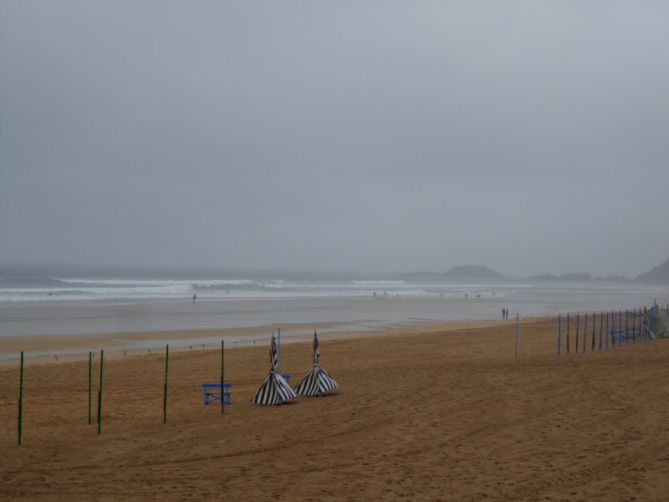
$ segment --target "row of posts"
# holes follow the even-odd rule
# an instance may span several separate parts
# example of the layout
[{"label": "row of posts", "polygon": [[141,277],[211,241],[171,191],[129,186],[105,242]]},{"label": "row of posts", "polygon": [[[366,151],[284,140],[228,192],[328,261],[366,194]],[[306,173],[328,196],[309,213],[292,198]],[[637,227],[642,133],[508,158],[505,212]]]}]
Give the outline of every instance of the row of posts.
[{"label": "row of posts", "polygon": [[[20,446],[23,440],[23,405],[24,383],[24,351],[20,352],[20,367],[19,384],[17,441]],[[102,434],[103,377],[104,361],[104,350],[102,349],[100,353],[99,380],[97,394],[97,434]],[[92,412],[93,396],[93,352],[89,352],[88,359],[88,424],[91,425],[93,416]],[[169,356],[169,345],[166,345],[165,352],[163,394],[163,424],[167,424],[167,406],[168,384]],[[221,339],[221,364],[220,373],[221,395],[221,414],[224,414],[224,341]]]},{"label": "row of posts", "polygon": [[[566,324],[566,354],[572,354],[572,318],[575,322],[573,353],[587,352],[589,347],[591,352],[613,349],[618,345],[626,345],[631,343],[644,342],[650,340],[650,334],[647,326],[648,316],[648,311],[645,306],[638,309],[601,312],[582,315],[578,313],[574,316],[566,313],[566,320],[560,313],[557,320],[557,356],[562,355],[563,348],[562,337],[563,332],[562,325],[564,319]],[[669,313],[669,305],[665,308]]]},{"label": "row of posts", "polygon": [[[642,342],[649,340],[648,319],[648,309],[644,306],[643,308],[621,311],[610,311],[591,314],[592,326],[590,333],[590,351],[609,350],[609,340],[613,349],[618,344]],[[587,352],[588,346],[588,312],[583,315],[583,326],[582,345],[580,339],[581,316],[578,312],[575,317],[575,353]],[[23,423],[24,365],[24,351],[20,353],[20,368],[18,410],[18,445],[22,444]],[[100,350],[99,382],[97,397],[97,435],[102,433],[103,378],[104,350]],[[169,345],[166,345],[165,356],[163,395],[163,424],[167,423],[167,401],[169,358]],[[88,425],[92,424],[92,392],[93,370],[92,365],[93,353],[89,351],[88,366]],[[221,393],[221,414],[224,414],[224,341],[221,340],[221,371],[220,375]],[[566,353],[571,354],[571,321],[570,314],[566,314]],[[558,316],[557,341],[557,356],[562,355],[562,314]],[[519,318],[517,314],[514,338],[514,359],[517,358],[519,343]],[[669,304],[662,308],[669,316]],[[628,321],[632,316],[632,324]],[[596,324],[599,317],[599,326]]]}]

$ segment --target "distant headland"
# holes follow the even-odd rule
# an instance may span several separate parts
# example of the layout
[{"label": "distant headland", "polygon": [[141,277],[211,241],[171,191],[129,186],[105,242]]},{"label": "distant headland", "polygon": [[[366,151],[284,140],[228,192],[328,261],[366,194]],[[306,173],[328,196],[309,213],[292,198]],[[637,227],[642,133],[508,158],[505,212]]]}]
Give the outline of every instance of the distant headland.
[{"label": "distant headland", "polygon": [[661,264],[655,267],[648,272],[637,277],[637,281],[639,282],[655,284],[669,284],[669,258]]},{"label": "distant headland", "polygon": [[592,281],[629,282],[656,284],[669,284],[669,258],[666,261],[650,270],[649,272],[642,274],[635,278],[631,278],[620,275],[610,275],[603,277],[596,277],[589,273],[585,272],[567,273],[559,275],[551,274],[541,274],[530,277],[531,280],[544,281],[554,280],[563,281]]},{"label": "distant headland", "polygon": [[[572,272],[560,274],[545,273],[531,276],[529,279],[533,281],[564,281],[579,282],[602,281],[625,283],[669,284],[669,258],[661,264],[653,268],[648,272],[633,278],[615,274],[604,276],[595,276],[588,272]],[[503,278],[504,276],[491,268],[481,265],[460,265],[450,268],[447,272],[419,271],[399,274],[400,278],[414,280],[435,281],[447,279],[484,279]]]}]

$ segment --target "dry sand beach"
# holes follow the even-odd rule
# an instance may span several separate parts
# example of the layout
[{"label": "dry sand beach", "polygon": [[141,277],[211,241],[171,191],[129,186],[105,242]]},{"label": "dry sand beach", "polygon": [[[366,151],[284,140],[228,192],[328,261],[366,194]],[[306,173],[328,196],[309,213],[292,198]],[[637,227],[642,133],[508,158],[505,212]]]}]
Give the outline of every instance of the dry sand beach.
[{"label": "dry sand beach", "polygon": [[[168,425],[162,425],[163,356],[158,354],[106,359],[103,434],[99,437],[87,422],[87,362],[32,363],[26,368],[24,446],[16,446],[16,405],[18,377],[17,365],[0,369],[0,450],[0,499],[83,500],[156,499],[197,500],[218,498],[232,500],[408,499],[417,500],[664,500],[669,499],[669,344],[665,341],[637,344],[602,353],[555,358],[555,322],[543,320],[522,323],[520,357],[513,361],[513,322],[473,326],[404,328],[394,336],[374,336],[321,340],[322,365],[343,385],[342,395],[304,400],[281,407],[255,407],[248,402],[267,372],[267,346],[226,350],[226,379],[233,383],[233,403],[221,417],[220,408],[202,405],[199,384],[218,378],[220,354],[216,350],[175,354],[170,360]],[[283,346],[283,368],[295,382],[310,366],[310,344],[296,343]]]}]

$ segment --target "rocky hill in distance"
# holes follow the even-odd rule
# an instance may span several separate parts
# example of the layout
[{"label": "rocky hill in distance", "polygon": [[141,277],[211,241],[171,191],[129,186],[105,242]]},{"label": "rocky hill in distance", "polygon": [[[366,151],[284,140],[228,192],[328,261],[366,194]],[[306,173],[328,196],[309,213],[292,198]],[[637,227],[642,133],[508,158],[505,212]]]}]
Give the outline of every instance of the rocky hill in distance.
[{"label": "rocky hill in distance", "polygon": [[655,267],[648,272],[637,277],[636,280],[638,282],[654,284],[669,284],[669,258],[661,264]]}]

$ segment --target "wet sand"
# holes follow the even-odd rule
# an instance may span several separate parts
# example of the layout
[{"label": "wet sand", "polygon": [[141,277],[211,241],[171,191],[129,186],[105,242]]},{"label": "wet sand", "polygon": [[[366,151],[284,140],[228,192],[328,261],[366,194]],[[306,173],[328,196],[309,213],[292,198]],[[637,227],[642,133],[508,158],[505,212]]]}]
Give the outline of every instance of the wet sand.
[{"label": "wet sand", "polygon": [[[179,352],[171,358],[167,425],[162,424],[163,357],[160,353],[105,359],[103,435],[87,424],[87,362],[30,363],[26,368],[24,446],[16,446],[17,365],[0,369],[0,499],[81,500],[158,499],[188,500],[215,499],[243,500],[398,499],[425,500],[667,500],[669,494],[669,344],[666,340],[622,347],[608,352],[557,358],[555,352],[555,324],[551,321],[529,321],[522,324],[520,357],[513,361],[513,321],[486,326],[418,326],[394,331],[394,335],[321,340],[322,364],[345,389],[339,396],[301,400],[293,405],[271,408],[252,406],[248,401],[267,374],[267,346],[226,350],[226,379],[233,383],[233,403],[221,417],[219,407],[201,405],[200,383],[218,379],[220,355],[219,351]],[[310,367],[310,344],[294,343],[283,347],[283,368],[295,383]]]},{"label": "wet sand", "polygon": [[16,365],[20,357],[20,352],[24,350],[26,360],[38,363],[67,360],[72,361],[87,359],[89,350],[97,353],[102,348],[108,357],[123,357],[123,354],[133,355],[164,351],[166,343],[170,345],[170,351],[195,351],[216,349],[220,348],[220,341],[224,340],[228,348],[269,345],[270,335],[281,330],[281,344],[310,341],[316,329],[322,339],[342,339],[410,334],[420,327],[421,332],[439,331],[450,331],[471,327],[485,327],[503,325],[505,321],[495,320],[437,323],[417,323],[377,329],[351,330],[348,323],[287,324],[225,329],[146,331],[123,333],[107,333],[87,335],[49,335],[1,337],[0,367]]}]

